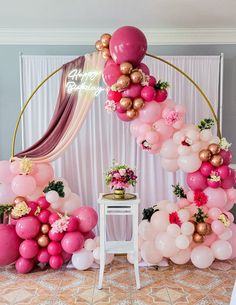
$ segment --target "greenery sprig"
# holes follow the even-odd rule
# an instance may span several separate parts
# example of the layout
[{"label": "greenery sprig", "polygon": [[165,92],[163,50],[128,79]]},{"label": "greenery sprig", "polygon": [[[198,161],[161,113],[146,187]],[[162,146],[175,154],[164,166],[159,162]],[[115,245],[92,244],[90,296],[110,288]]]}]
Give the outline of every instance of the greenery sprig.
[{"label": "greenery sprig", "polygon": [[57,192],[59,196],[59,197],[63,197],[65,196],[64,189],[64,185],[62,181],[57,181],[56,183],[53,179],[53,181],[49,182],[48,186],[44,188],[43,192],[46,193],[53,190]]},{"label": "greenery sprig", "polygon": [[179,198],[187,198],[187,196],[184,191],[184,190],[179,184],[179,183],[175,185],[173,185],[172,184],[173,190],[174,195],[175,195]]},{"label": "greenery sprig", "polygon": [[204,213],[202,209],[200,208],[198,208],[198,212],[194,214],[195,221],[198,223],[205,222],[205,219],[209,218],[208,217],[208,215]]},{"label": "greenery sprig", "polygon": [[7,204],[5,205],[0,205],[0,216],[5,215],[3,214],[9,215],[11,212],[14,206],[15,205]]},{"label": "greenery sprig", "polygon": [[142,215],[143,213],[143,217],[142,220],[143,220],[147,219],[149,223],[150,221],[152,216],[155,212],[159,211],[158,209],[154,208],[156,206],[148,208],[147,208],[143,210]]},{"label": "greenery sprig", "polygon": [[155,89],[162,89],[160,90],[167,89],[169,87],[169,83],[167,82],[161,82],[161,80],[160,80],[155,84],[154,88],[155,86]]},{"label": "greenery sprig", "polygon": [[199,125],[198,126],[198,127],[200,130],[201,131],[205,129],[211,129],[214,125],[214,120],[209,118],[203,118],[205,119],[201,120]]}]

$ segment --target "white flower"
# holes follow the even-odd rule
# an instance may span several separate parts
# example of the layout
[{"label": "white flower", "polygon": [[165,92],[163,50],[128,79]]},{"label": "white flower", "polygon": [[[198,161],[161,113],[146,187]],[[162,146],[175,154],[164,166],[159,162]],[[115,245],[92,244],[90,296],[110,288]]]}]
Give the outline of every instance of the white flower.
[{"label": "white flower", "polygon": [[107,100],[105,103],[105,109],[109,112],[115,112],[116,108],[116,104],[115,101],[111,100]]},{"label": "white flower", "polygon": [[219,144],[221,149],[228,151],[232,144],[233,143],[229,143],[225,137],[224,137],[220,139],[220,143]]}]

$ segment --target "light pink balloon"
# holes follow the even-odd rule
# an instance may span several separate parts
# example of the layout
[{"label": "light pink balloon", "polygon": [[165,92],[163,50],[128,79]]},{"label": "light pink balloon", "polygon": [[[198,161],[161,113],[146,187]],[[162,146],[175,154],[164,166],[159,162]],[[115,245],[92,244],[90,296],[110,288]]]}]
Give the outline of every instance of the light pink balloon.
[{"label": "light pink balloon", "polygon": [[169,224],[167,228],[167,232],[170,236],[175,238],[180,235],[181,231],[180,232],[180,227],[176,224]]},{"label": "light pink balloon", "polygon": [[[127,255],[127,259],[130,264],[134,264],[134,254],[132,253],[128,253]],[[138,262],[140,262],[142,260],[141,253],[139,250],[138,255]]]},{"label": "light pink balloon", "polygon": [[22,273],[23,274],[28,273],[33,269],[34,265],[34,261],[31,259],[26,259],[22,257],[21,257],[16,261],[16,265],[15,266],[18,273]]},{"label": "light pink balloon", "polygon": [[155,131],[149,131],[146,133],[146,137],[145,137],[148,143],[153,144],[157,144],[159,142],[160,138],[159,134]]},{"label": "light pink balloon", "polygon": [[11,184],[0,184],[0,203],[1,205],[11,203],[13,203],[14,199],[15,199],[16,195],[17,194],[13,193],[11,186]]},{"label": "light pink balloon", "polygon": [[166,159],[177,159],[178,155],[177,146],[173,141],[174,140],[170,139],[164,142],[161,148],[160,153],[161,156]]},{"label": "light pink balloon", "polygon": [[133,120],[130,124],[130,130],[131,134],[135,137],[138,137],[139,133],[139,130],[141,123],[139,120],[140,119],[137,119]]},{"label": "light pink balloon", "polygon": [[0,183],[10,183],[14,177],[16,175],[12,173],[10,169],[10,161],[3,160],[1,161],[0,162]]},{"label": "light pink balloon", "polygon": [[220,235],[219,236],[220,239],[223,240],[227,240],[231,239],[231,238],[233,234],[231,229],[230,228],[226,228],[225,231],[226,232],[224,232]]},{"label": "light pink balloon", "polygon": [[195,153],[185,156],[180,156],[178,159],[178,165],[180,169],[187,173],[192,173],[196,171],[200,168],[202,162],[201,161],[197,153]]},{"label": "light pink balloon", "polygon": [[157,232],[165,232],[169,224],[169,214],[165,211],[158,211],[154,213],[151,218],[151,223],[156,233]]},{"label": "light pink balloon", "polygon": [[29,175],[18,175],[14,177],[11,183],[12,190],[16,195],[17,196],[27,196],[33,194],[36,189],[36,183],[35,178]]},{"label": "light pink balloon", "polygon": [[191,250],[190,248],[186,248],[188,249],[181,250],[174,256],[170,257],[171,261],[175,263],[176,264],[181,265],[187,263],[190,259],[191,254]]},{"label": "light pink balloon", "polygon": [[162,141],[164,141],[168,139],[173,135],[174,131],[173,127],[170,126],[166,124],[164,119],[159,119],[161,120],[156,121],[153,125],[155,129],[161,136]]},{"label": "light pink balloon", "polygon": [[127,116],[126,112],[122,113],[116,111],[116,115],[117,115],[119,119],[125,122],[128,122],[133,120]]},{"label": "light pink balloon", "polygon": [[179,208],[183,208],[187,207],[191,204],[190,201],[185,198],[181,198],[177,201],[177,206],[178,204]]},{"label": "light pink balloon", "polygon": [[145,105],[139,112],[139,117],[140,121],[144,122],[145,123],[153,123],[160,119],[161,115],[161,108],[159,104],[154,101],[150,101],[152,102],[145,103]]},{"label": "light pink balloon", "polygon": [[194,192],[191,190],[187,192],[187,200],[191,202],[195,201],[194,200]]},{"label": "light pink balloon", "polygon": [[139,232],[139,236],[144,240],[151,240],[155,238],[156,234],[154,229],[151,223],[146,220],[147,219],[143,220],[142,220],[139,225],[138,232]]},{"label": "light pink balloon", "polygon": [[215,257],[216,258],[220,260],[225,260],[230,258],[232,254],[232,247],[230,243],[228,241],[224,240],[216,240],[211,246],[211,248]]},{"label": "light pink balloon", "polygon": [[236,189],[232,188],[233,189],[229,189],[225,190],[225,191],[227,195],[227,203],[234,203],[235,205],[236,201]]},{"label": "light pink balloon", "polygon": [[212,207],[214,208],[210,208],[208,212],[208,215],[211,219],[216,220],[217,220],[219,216],[222,212],[219,208]]},{"label": "light pink balloon", "polygon": [[218,239],[218,236],[216,234],[212,233],[212,234],[205,236],[204,240],[205,241],[201,244],[207,246],[211,246],[214,241]]},{"label": "light pink balloon", "polygon": [[38,186],[45,186],[53,179],[54,173],[53,169],[50,163],[38,163],[37,166],[38,170],[34,176],[35,179]]},{"label": "light pink balloon", "polygon": [[234,215],[230,212],[224,210],[223,213],[226,214],[231,223],[235,222],[234,221]]},{"label": "light pink balloon", "polygon": [[164,169],[168,171],[173,172],[177,171],[179,167],[178,168],[177,160],[175,159],[168,159],[162,158],[161,160],[161,164]]},{"label": "light pink balloon", "polygon": [[207,187],[204,191],[204,192],[208,197],[207,204],[205,205],[209,208],[216,207],[222,209],[226,205],[227,201],[227,195],[225,191],[221,188],[213,189],[209,187]]},{"label": "light pink balloon", "polygon": [[154,241],[153,240],[151,241],[146,241],[142,244],[141,249],[141,256],[145,262],[149,263],[150,264],[156,264],[160,262],[163,258],[163,257],[159,250],[156,249]]},{"label": "light pink balloon", "polygon": [[10,171],[13,173],[11,174],[18,175],[21,173],[20,168],[20,160],[17,159],[15,160],[14,161],[10,163]]},{"label": "light pink balloon", "polygon": [[96,242],[94,239],[87,239],[86,241],[85,239],[84,247],[86,250],[91,251],[92,251],[97,247]]},{"label": "light pink balloon", "polygon": [[151,131],[152,129],[152,127],[148,124],[141,123],[138,130],[138,136],[142,136],[145,137],[147,132]]},{"label": "light pink balloon", "polygon": [[224,224],[220,221],[218,220],[214,220],[211,224],[212,231],[217,235],[220,235],[225,232],[225,228]]},{"label": "light pink balloon", "polygon": [[16,233],[14,225],[2,224],[0,224],[0,266],[6,266],[12,263],[14,263],[19,256],[19,248],[21,241],[21,240]]},{"label": "light pink balloon", "polygon": [[236,258],[236,224],[232,223],[230,226],[230,228],[232,231],[232,236],[229,241],[231,245],[232,249],[232,253],[231,258],[232,259]]},{"label": "light pink balloon", "polygon": [[175,242],[175,238],[172,237],[165,232],[161,232],[159,233],[158,233],[155,240],[155,244],[156,248],[160,251],[163,256],[168,258],[171,257],[175,256],[178,252],[180,250],[176,247]]},{"label": "light pink balloon", "polygon": [[202,269],[210,267],[211,264],[213,263],[214,259],[213,251],[209,247],[201,245],[196,247],[192,250],[191,256],[191,260],[194,265],[198,268]]},{"label": "light pink balloon", "polygon": [[187,235],[192,235],[194,232],[195,228],[193,224],[194,223],[188,222],[184,222],[181,226],[181,230],[182,234],[186,235],[189,236]]}]

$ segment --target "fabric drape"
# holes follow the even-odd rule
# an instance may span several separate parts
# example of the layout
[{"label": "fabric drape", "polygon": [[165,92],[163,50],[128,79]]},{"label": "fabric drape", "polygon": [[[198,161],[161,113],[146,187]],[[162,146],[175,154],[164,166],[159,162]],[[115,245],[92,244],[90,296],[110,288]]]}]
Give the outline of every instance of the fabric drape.
[{"label": "fabric drape", "polygon": [[[109,190],[104,181],[104,172],[111,166],[113,158],[119,162],[123,162],[135,168],[138,176],[137,187],[128,189],[131,192],[136,191],[141,198],[141,202],[139,211],[141,220],[143,208],[153,205],[158,201],[165,199],[174,200],[171,185],[178,182],[183,185],[184,181],[184,174],[179,172],[175,174],[169,173],[162,169],[159,156],[149,154],[141,150],[137,145],[129,130],[129,123],[122,122],[113,114],[108,114],[104,108],[106,95],[103,91],[94,101],[93,105],[88,111],[86,118],[74,141],[67,149],[63,155],[53,163],[57,177],[65,177],[73,191],[79,194],[83,205],[89,205],[98,210],[97,201],[99,192],[108,192]],[[175,102],[187,106],[187,122],[199,123],[200,118],[211,117],[210,111],[200,95],[192,85],[179,73],[162,63],[151,58],[145,58],[144,62],[149,66],[151,74],[162,80],[167,80],[170,84],[169,94]],[[38,139],[47,128],[53,108],[55,99],[53,98],[59,89],[60,75],[55,75],[51,81],[38,92],[24,115],[23,132],[24,147],[28,147]],[[168,60],[182,69],[192,77],[200,86],[212,102],[214,108],[217,114],[218,106],[219,74],[219,68],[220,56],[163,56]],[[71,60],[75,57],[61,56],[23,56],[22,60],[23,80],[22,86],[24,100],[28,97],[39,81],[52,71],[67,61]],[[108,223],[108,238],[116,240],[120,239],[124,240],[130,238],[131,226],[129,217],[109,216]]]}]

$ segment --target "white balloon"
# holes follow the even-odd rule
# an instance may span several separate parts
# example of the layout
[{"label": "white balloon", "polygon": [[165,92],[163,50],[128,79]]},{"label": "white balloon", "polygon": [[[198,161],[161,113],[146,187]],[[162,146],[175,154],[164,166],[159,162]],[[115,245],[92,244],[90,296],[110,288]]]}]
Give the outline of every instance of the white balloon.
[{"label": "white balloon", "polygon": [[208,247],[203,245],[202,245],[195,247],[192,251],[191,256],[191,260],[195,267],[196,266],[198,268],[207,268],[213,263],[214,259],[213,251]]},{"label": "white balloon", "polygon": [[177,204],[173,203],[170,203],[166,205],[166,211],[169,213],[171,213],[179,210],[179,206]]},{"label": "white balloon", "polygon": [[158,211],[154,213],[151,218],[151,223],[156,233],[157,232],[165,232],[169,223],[169,214],[165,211]]},{"label": "white balloon", "polygon": [[181,265],[187,263],[190,259],[191,254],[191,250],[190,248],[186,248],[188,249],[181,250],[174,256],[170,257],[171,261],[172,261],[176,264],[180,264]]},{"label": "white balloon", "polygon": [[166,210],[166,206],[169,202],[170,204],[169,200],[161,200],[163,201],[159,201],[155,206],[155,208],[157,208],[159,210]]},{"label": "white balloon", "polygon": [[178,215],[182,223],[187,222],[189,220],[190,216],[190,214],[188,210],[186,209],[181,209],[178,211]]},{"label": "white balloon", "polygon": [[99,247],[100,245],[100,236],[96,236],[94,239],[95,243],[96,241],[96,246]]},{"label": "white balloon", "polygon": [[139,235],[142,239],[146,240],[150,240],[155,238],[155,231],[151,223],[146,219],[144,221],[143,219],[139,225],[138,229]]},{"label": "white balloon", "polygon": [[[133,253],[128,253],[127,255],[127,259],[130,264],[134,264],[134,257]],[[139,250],[138,255],[138,262],[140,262],[142,258],[141,257],[141,253]]]},{"label": "white balloon", "polygon": [[230,228],[226,228],[224,232],[225,233],[223,233],[220,235],[219,236],[220,239],[223,240],[229,240],[232,236],[233,234],[231,229]]},{"label": "white balloon", "polygon": [[175,243],[177,247],[178,248],[182,250],[187,249],[189,246],[189,240],[187,236],[180,234],[182,235],[180,235],[176,238]]},{"label": "white balloon", "polygon": [[85,249],[81,249],[80,251],[76,252],[72,255],[72,264],[76,269],[81,270],[85,270],[91,267],[94,261],[93,253],[92,252]]},{"label": "white balloon", "polygon": [[[97,248],[93,250],[93,255],[96,263],[100,264],[100,247],[97,247]],[[114,257],[114,254],[106,253],[105,264],[105,265],[109,264],[113,261]]]},{"label": "white balloon", "polygon": [[181,226],[181,230],[182,234],[187,235],[192,235],[194,232],[195,228],[193,224],[194,223],[188,222],[184,222]]},{"label": "white balloon", "polygon": [[65,196],[64,197],[65,199],[69,198],[72,192],[70,188],[68,186],[64,186],[64,190]]},{"label": "white balloon", "polygon": [[84,247],[86,250],[91,251],[92,251],[97,247],[96,242],[94,239],[87,239],[86,241],[85,239]]},{"label": "white balloon", "polygon": [[220,260],[225,260],[230,258],[232,254],[232,247],[230,243],[228,241],[224,240],[216,240],[216,241],[212,243],[211,248],[215,257],[216,258]]},{"label": "white balloon", "polygon": [[177,238],[175,237],[179,236],[181,231],[180,232],[180,227],[176,224],[172,224],[168,225],[167,229],[167,233],[172,237]]},{"label": "white balloon", "polygon": [[93,255],[95,260],[100,260],[100,247],[96,247],[93,251]]},{"label": "white balloon", "polygon": [[58,193],[56,191],[52,190],[48,192],[47,192],[45,196],[47,201],[50,203],[54,203],[55,202],[60,198]]}]

